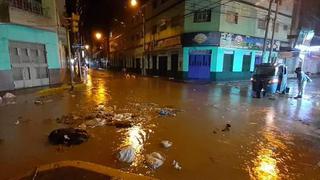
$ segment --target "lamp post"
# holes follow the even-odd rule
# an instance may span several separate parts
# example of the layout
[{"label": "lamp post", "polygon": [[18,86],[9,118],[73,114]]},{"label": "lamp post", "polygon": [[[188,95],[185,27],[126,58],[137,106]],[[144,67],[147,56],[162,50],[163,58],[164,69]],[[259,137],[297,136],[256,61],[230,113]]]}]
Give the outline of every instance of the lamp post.
[{"label": "lamp post", "polygon": [[[140,13],[142,18],[142,30],[143,40],[143,44],[142,61],[142,75],[146,75],[145,62],[145,52],[146,48],[145,50],[146,45],[144,44],[146,44],[145,31],[146,27],[145,29],[145,15],[142,10],[144,8],[146,8],[147,4],[143,4],[145,5],[142,5],[139,9],[138,13]],[[139,5],[138,4],[137,0],[132,0],[130,1],[131,7],[135,7]]]}]

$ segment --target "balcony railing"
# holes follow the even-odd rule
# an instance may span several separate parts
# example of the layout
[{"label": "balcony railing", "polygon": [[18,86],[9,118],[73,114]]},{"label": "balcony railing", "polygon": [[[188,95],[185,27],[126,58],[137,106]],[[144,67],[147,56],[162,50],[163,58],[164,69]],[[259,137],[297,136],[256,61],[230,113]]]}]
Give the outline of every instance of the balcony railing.
[{"label": "balcony railing", "polygon": [[42,5],[41,3],[34,0],[9,0],[10,6],[13,7],[20,9],[37,14],[42,15],[43,15],[43,10]]}]

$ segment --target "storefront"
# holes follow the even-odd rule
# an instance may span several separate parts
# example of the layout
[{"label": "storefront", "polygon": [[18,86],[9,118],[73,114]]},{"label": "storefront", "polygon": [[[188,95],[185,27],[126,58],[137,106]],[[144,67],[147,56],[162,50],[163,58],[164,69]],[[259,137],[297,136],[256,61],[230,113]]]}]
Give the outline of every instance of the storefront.
[{"label": "storefront", "polygon": [[[214,32],[203,32],[201,33],[188,33],[183,35],[183,75],[184,79],[209,80],[217,81],[232,80],[242,80],[249,79],[253,71],[256,64],[262,64],[262,53],[263,39],[228,33]],[[272,56],[277,56],[277,52],[280,47],[280,41],[275,41],[273,46],[275,51]],[[267,47],[270,47],[269,43]]]},{"label": "storefront", "polygon": [[57,33],[48,31],[19,25],[7,24],[0,24],[0,77],[1,81],[0,86],[0,91],[40,86],[59,83],[61,76],[61,67],[59,59],[59,50]]}]

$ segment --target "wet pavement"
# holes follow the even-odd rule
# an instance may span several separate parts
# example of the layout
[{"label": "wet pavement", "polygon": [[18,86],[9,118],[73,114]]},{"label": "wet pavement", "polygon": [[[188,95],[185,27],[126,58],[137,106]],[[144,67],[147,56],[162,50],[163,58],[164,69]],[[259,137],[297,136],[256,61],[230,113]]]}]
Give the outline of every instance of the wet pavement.
[{"label": "wet pavement", "polygon": [[[72,93],[65,87],[53,89],[32,89],[14,92],[17,96],[15,104],[4,105],[0,106],[0,179],[7,179],[33,169],[39,165],[66,160],[78,160],[91,162],[124,170],[130,172],[151,176],[162,179],[293,179],[320,179],[320,145],[320,79],[314,79],[313,83],[307,86],[306,95],[301,101],[291,98],[296,91],[295,80],[290,83],[292,91],[288,96],[279,95],[273,98],[255,99],[251,97],[249,82],[236,83],[189,84],[170,81],[157,78],[138,77],[130,77],[118,74],[95,71],[90,73],[86,85],[78,85]],[[90,136],[88,141],[80,145],[67,147],[51,145],[48,141],[48,135],[55,129],[59,128],[84,126],[87,122],[85,117],[98,111],[112,111],[112,118],[105,121],[101,117],[98,122],[105,122],[102,126],[85,127]],[[118,161],[117,156],[120,149],[128,146],[133,147],[136,157],[131,165]],[[155,170],[147,166],[145,155],[157,152],[163,156],[165,160],[162,166]],[[131,125],[118,127],[113,122],[124,119],[128,116]],[[62,117],[71,113],[73,122],[60,121]],[[174,111],[173,115],[159,114],[163,108]],[[172,142],[172,147],[164,148],[161,142],[165,140]],[[179,163],[181,170],[177,169],[172,165],[174,161]]]}]

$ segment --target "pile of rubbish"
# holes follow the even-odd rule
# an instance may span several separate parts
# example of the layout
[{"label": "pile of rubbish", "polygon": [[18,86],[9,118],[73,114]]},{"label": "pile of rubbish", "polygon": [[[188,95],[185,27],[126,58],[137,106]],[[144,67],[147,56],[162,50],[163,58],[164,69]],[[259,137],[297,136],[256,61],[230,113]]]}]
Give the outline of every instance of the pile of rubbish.
[{"label": "pile of rubbish", "polygon": [[0,105],[3,104],[16,104],[16,96],[14,94],[10,93],[6,93],[2,98],[0,95]]},{"label": "pile of rubbish", "polygon": [[161,108],[157,105],[152,103],[130,103],[122,109],[119,109],[115,106],[108,106],[106,107],[102,104],[97,106],[92,112],[85,114],[78,114],[72,113],[56,118],[56,122],[58,123],[67,125],[71,127],[84,129],[89,128],[93,128],[105,126],[113,126],[117,128],[130,128],[139,123],[145,121],[151,120],[155,118],[161,116],[159,117],[165,116],[174,117],[178,111],[172,108]]},{"label": "pile of rubbish", "polygon": [[[166,158],[158,152],[153,152],[149,154],[146,154],[144,157],[145,161],[144,161],[147,166],[152,169],[155,170],[161,167],[165,162]],[[121,162],[129,164],[133,163],[135,160],[137,155],[135,150],[132,146],[128,145],[130,146],[125,146],[120,149],[117,155],[118,160]],[[163,148],[168,149],[172,146],[173,143],[167,140],[163,140],[160,144],[161,144]],[[174,159],[171,165],[172,165],[174,169],[181,170],[182,169],[181,165],[175,160]]]}]

